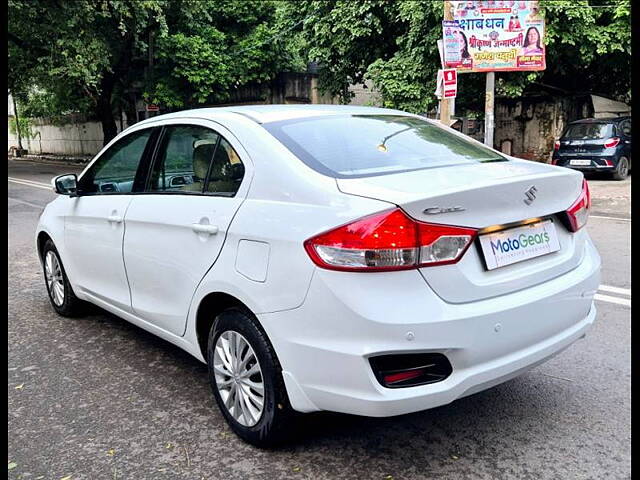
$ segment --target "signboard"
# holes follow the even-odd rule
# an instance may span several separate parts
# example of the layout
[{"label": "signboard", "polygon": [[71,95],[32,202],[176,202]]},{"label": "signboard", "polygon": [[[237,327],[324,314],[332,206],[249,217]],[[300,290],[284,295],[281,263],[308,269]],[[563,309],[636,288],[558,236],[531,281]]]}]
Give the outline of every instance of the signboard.
[{"label": "signboard", "polygon": [[457,94],[457,73],[455,69],[438,70],[435,95],[439,97],[450,98],[455,98]]},{"label": "signboard", "polygon": [[444,98],[455,98],[457,93],[457,74],[455,69],[443,69],[443,88]]},{"label": "signboard", "polygon": [[545,27],[544,19],[539,12],[538,0],[522,1],[452,1],[454,21],[443,21],[443,35],[445,67],[455,67],[461,72],[520,71],[529,71],[544,70],[546,65],[544,39]]},{"label": "signboard", "polygon": [[151,112],[155,112],[159,111],[159,107],[157,105],[151,104],[147,104],[146,107],[146,111]]}]

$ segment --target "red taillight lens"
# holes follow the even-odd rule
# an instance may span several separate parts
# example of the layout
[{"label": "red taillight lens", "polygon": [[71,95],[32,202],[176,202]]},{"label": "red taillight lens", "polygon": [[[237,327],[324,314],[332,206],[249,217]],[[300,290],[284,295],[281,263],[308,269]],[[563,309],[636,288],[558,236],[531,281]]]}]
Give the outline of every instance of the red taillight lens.
[{"label": "red taillight lens", "polygon": [[305,249],[315,264],[326,269],[349,271],[384,271],[409,269],[423,266],[438,265],[457,262],[468,247],[477,233],[475,229],[418,222],[410,218],[400,208],[366,217],[311,238],[304,242]]},{"label": "red taillight lens", "polygon": [[617,146],[620,142],[620,138],[618,137],[614,137],[609,139],[604,143],[604,147],[607,148],[612,148]]},{"label": "red taillight lens", "polygon": [[558,151],[560,147],[560,142],[558,139],[556,142],[555,140],[554,147],[554,151]]},{"label": "red taillight lens", "polygon": [[589,211],[591,206],[591,200],[590,193],[587,181],[583,179],[582,192],[576,201],[566,212],[570,231],[575,232],[582,228],[587,223]]}]

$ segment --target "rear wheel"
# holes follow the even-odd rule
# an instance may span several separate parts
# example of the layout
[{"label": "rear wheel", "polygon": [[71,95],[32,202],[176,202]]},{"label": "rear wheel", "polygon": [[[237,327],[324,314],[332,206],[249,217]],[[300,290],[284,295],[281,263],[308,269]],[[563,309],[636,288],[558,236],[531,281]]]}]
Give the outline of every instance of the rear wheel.
[{"label": "rear wheel", "polygon": [[234,432],[247,442],[260,447],[268,447],[285,441],[290,435],[295,412],[291,409],[286,392],[280,366],[272,346],[252,315],[237,308],[233,308],[224,311],[216,317],[209,336],[207,352],[210,384],[219,409]]},{"label": "rear wheel", "polygon": [[42,251],[42,259],[45,282],[50,302],[56,312],[60,315],[67,317],[77,316],[83,313],[85,305],[84,302],[76,297],[70,284],[57,250],[50,239],[46,241]]},{"label": "rear wheel", "polygon": [[613,178],[616,180],[624,180],[627,178],[629,171],[629,160],[625,157],[620,157],[617,164],[616,168],[613,173]]}]

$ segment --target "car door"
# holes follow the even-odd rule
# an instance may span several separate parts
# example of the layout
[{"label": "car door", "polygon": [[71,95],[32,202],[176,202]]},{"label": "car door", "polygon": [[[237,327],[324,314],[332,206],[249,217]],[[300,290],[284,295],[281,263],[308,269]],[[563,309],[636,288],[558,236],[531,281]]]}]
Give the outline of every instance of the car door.
[{"label": "car door", "polygon": [[138,195],[131,201],[126,214],[126,231],[124,239],[124,257],[132,298],[132,307],[135,314],[159,327],[176,335],[183,335],[190,303],[197,286],[219,255],[232,219],[246,195],[248,180],[244,170],[247,165],[246,154],[230,134],[211,122],[194,120],[195,124],[171,124],[164,126],[143,195]]},{"label": "car door", "polygon": [[70,199],[71,205],[65,220],[65,239],[74,286],[86,294],[126,311],[132,311],[128,284],[122,256],[122,244],[125,227],[124,216],[135,191],[145,185],[141,165],[150,153],[159,129],[147,128],[129,134],[120,139],[101,154],[80,177],[78,181],[78,196]]}]

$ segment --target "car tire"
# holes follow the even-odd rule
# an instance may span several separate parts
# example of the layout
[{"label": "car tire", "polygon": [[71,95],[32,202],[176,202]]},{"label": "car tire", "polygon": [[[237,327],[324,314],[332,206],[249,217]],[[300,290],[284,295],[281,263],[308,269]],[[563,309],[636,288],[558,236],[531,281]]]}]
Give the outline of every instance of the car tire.
[{"label": "car tire", "polygon": [[76,297],[71,286],[58,252],[52,240],[46,241],[42,250],[42,260],[43,272],[49,300],[56,313],[65,317],[76,317],[82,315],[85,311],[86,303]]},{"label": "car tire", "polygon": [[617,164],[616,168],[613,173],[613,178],[616,180],[621,181],[626,179],[628,175],[629,169],[630,167],[628,159],[625,157],[620,157]]},{"label": "car tire", "polygon": [[[232,430],[241,438],[252,445],[264,448],[275,446],[289,440],[294,432],[295,419],[297,415],[290,406],[283,379],[280,365],[274,350],[266,335],[253,315],[238,308],[230,308],[216,316],[208,338],[207,358],[210,385],[219,408]],[[259,372],[247,377],[242,377],[254,369],[257,363]],[[262,389],[262,407],[258,416],[260,393],[260,385]],[[231,346],[234,341],[238,341],[240,346],[236,348]],[[246,385],[259,385],[257,390]],[[228,368],[235,361],[235,368]]]}]

